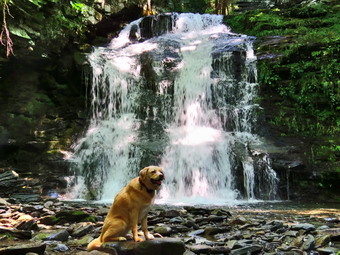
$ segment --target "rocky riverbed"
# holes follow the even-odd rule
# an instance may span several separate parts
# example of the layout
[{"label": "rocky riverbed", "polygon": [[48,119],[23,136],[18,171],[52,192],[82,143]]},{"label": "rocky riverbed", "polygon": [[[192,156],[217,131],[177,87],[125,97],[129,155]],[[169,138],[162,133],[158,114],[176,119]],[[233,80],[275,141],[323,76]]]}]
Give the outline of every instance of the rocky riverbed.
[{"label": "rocky riverbed", "polygon": [[0,199],[0,254],[24,254],[28,255],[41,254],[131,254],[138,255],[147,254],[151,255],[208,254],[230,254],[234,255],[251,254],[272,254],[293,255],[314,254],[339,254],[340,246],[340,209],[329,208],[314,205],[314,209],[288,209],[283,203],[279,206],[262,205],[230,207],[207,207],[191,206],[175,207],[155,205],[149,214],[149,226],[151,233],[158,233],[164,238],[158,237],[152,241],[146,241],[138,243],[131,241],[104,244],[102,251],[86,252],[86,246],[91,240],[99,235],[106,214],[110,205],[97,204],[75,203],[46,198],[38,202],[21,203],[14,198]]}]

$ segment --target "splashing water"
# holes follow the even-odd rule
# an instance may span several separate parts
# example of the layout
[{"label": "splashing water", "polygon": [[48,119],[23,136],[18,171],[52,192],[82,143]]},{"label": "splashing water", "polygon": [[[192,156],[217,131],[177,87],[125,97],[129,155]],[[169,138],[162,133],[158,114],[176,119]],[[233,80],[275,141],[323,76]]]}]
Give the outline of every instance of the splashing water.
[{"label": "splashing water", "polygon": [[[149,17],[132,22],[111,43],[107,48],[95,48],[88,58],[92,68],[91,97],[91,120],[86,136],[75,145],[72,166],[77,176],[72,194],[74,198],[112,200],[115,194],[146,165],[159,164],[165,169],[166,179],[159,196],[159,203],[172,203],[180,201],[213,203],[217,201],[230,202],[240,199],[275,199],[278,179],[267,158],[258,156],[255,161],[250,146],[261,143],[254,133],[256,126],[256,113],[260,108],[254,101],[257,91],[257,82],[256,59],[252,46],[252,38],[230,32],[229,28],[222,24],[222,15],[176,14],[156,17]],[[146,37],[145,23],[158,28],[161,32],[153,31],[154,37]],[[160,29],[160,19],[166,26]],[[261,171],[257,171],[257,165],[261,165]]]}]

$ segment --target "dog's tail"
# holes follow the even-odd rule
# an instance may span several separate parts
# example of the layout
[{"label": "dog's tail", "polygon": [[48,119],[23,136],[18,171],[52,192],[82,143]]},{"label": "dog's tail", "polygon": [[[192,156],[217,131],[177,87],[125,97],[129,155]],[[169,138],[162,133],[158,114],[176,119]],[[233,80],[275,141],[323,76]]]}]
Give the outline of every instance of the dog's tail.
[{"label": "dog's tail", "polygon": [[98,248],[100,248],[102,244],[102,241],[101,243],[100,238],[97,238],[93,240],[88,244],[87,249],[87,251],[98,250]]}]

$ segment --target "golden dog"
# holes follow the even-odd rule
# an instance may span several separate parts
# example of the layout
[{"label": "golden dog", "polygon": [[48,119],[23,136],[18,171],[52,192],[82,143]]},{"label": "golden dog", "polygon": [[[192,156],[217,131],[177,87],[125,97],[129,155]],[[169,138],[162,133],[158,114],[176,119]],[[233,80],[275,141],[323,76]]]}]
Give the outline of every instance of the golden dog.
[{"label": "golden dog", "polygon": [[144,240],[138,236],[138,223],[141,223],[145,239],[148,240],[155,238],[148,232],[147,225],[147,214],[154,199],[155,195],[155,191],[159,189],[164,178],[164,174],[162,168],[155,166],[150,166],[141,170],[138,177],[133,179],[117,194],[104,222],[101,234],[100,236],[89,243],[87,247],[88,251],[99,249],[103,242],[122,241],[126,240],[125,236],[131,229],[132,231],[134,241],[139,242]]}]

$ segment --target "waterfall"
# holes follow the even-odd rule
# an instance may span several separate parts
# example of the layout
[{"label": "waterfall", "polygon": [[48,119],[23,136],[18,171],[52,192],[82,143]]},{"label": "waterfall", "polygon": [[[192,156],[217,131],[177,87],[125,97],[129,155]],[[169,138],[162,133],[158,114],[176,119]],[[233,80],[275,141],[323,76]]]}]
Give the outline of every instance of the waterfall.
[{"label": "waterfall", "polygon": [[174,13],[142,18],[131,23],[125,27],[117,38],[113,39],[109,46],[95,48],[88,58],[92,70],[90,79],[91,115],[90,123],[85,136],[74,145],[74,153],[70,163],[75,174],[72,193],[73,198],[80,198],[102,200],[112,200],[115,194],[143,167],[149,165],[160,165],[165,169],[166,180],[159,195],[159,201],[171,203],[175,201],[198,202],[220,200],[225,202],[238,200],[277,199],[277,187],[278,179],[270,164],[270,159],[264,151],[258,152],[254,149],[262,141],[256,134],[257,122],[256,114],[262,110],[255,102],[258,86],[257,81],[256,58],[253,51],[252,43],[254,38],[232,33],[228,27],[222,24],[222,15],[178,14]]}]

